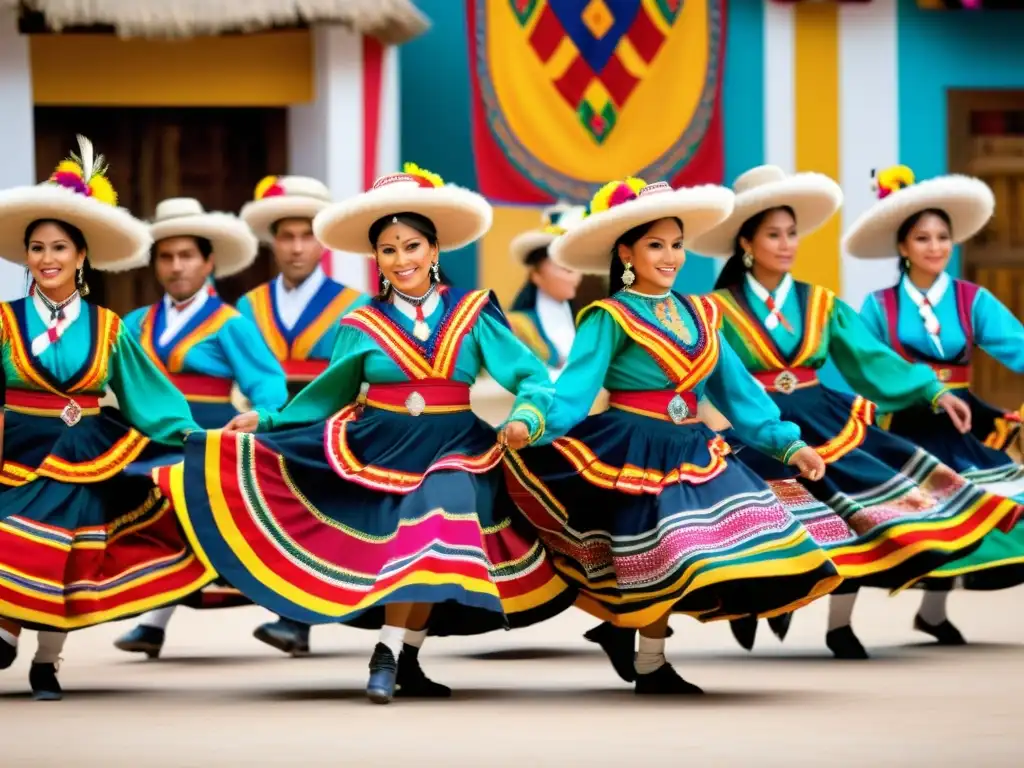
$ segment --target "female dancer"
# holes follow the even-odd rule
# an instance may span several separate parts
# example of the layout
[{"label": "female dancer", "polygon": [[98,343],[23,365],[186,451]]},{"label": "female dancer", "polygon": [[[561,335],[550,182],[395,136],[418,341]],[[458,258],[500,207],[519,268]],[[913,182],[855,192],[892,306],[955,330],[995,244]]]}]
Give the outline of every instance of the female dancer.
[{"label": "female dancer", "polygon": [[581,278],[578,272],[558,265],[549,258],[548,248],[555,238],[564,233],[569,225],[582,219],[585,209],[581,207],[554,206],[544,212],[544,225],[541,229],[524,232],[513,239],[510,245],[511,257],[529,269],[528,280],[513,300],[508,317],[514,333],[549,367],[553,374],[564,366],[575,335],[575,323],[570,303],[575,297]]},{"label": "female dancer", "polygon": [[[185,400],[132,340],[116,314],[81,300],[87,290],[82,273],[87,258],[96,270],[121,270],[138,266],[151,242],[146,226],[116,206],[116,196],[105,176],[102,156],[95,158],[89,141],[79,136],[81,155],[61,163],[46,184],[0,192],[0,255],[27,265],[33,280],[30,297],[0,305],[0,401],[5,406],[0,421],[0,662],[2,668],[14,663],[21,626],[60,630],[40,633],[39,648],[30,671],[30,683],[36,699],[61,699],[57,667],[66,631],[136,614],[182,598],[204,586],[215,576],[182,540],[173,510],[149,478],[120,474],[152,440],[178,446],[189,431],[197,429]],[[120,412],[99,407],[99,399],[108,385],[118,397]]]},{"label": "female dancer", "polygon": [[[719,336],[719,313],[711,301],[674,295],[670,289],[685,258],[683,238],[695,237],[727,216],[733,205],[733,193],[717,186],[678,190],[632,178],[606,185],[592,200],[589,217],[552,243],[552,257],[560,264],[588,273],[611,272],[611,296],[584,310],[570,358],[557,383],[555,400],[541,444],[505,460],[514,499],[558,557],[556,567],[582,591],[577,605],[614,624],[602,642],[622,676],[635,677],[637,694],[690,694],[701,690],[681,678],[664,659],[664,640],[670,613],[679,611],[707,621],[739,615],[784,612],[830,592],[840,581],[831,562],[761,480],[729,457],[723,440],[697,419],[697,400],[706,396],[727,414],[752,444],[817,479],[825,468],[820,458],[801,441],[798,427],[778,419],[778,412]],[[611,392],[609,410],[587,418],[588,410],[602,384]],[[640,629],[639,653],[632,659],[634,630]]]},{"label": "female dancer", "polygon": [[[927,366],[911,365],[869,335],[854,311],[827,289],[794,281],[791,274],[799,236],[822,225],[839,207],[842,193],[832,180],[815,173],[786,177],[779,168],[767,166],[751,170],[736,181],[737,207],[731,217],[692,245],[694,250],[712,256],[732,254],[720,275],[714,300],[724,316],[724,334],[745,365],[764,386],[785,417],[796,423],[830,468],[824,481],[804,484],[812,496],[829,506],[849,526],[828,550],[847,581],[831,598],[827,644],[837,658],[860,659],[868,657],[849,624],[858,587],[867,585],[898,589],[970,549],[998,524],[1011,524],[1018,512],[1014,502],[988,494],[921,449],[874,426],[874,409],[894,410],[918,403],[944,410],[960,430],[968,428],[971,413],[964,403],[944,389]],[[792,474],[784,465],[754,451],[744,451],[741,459],[766,480],[781,480]],[[821,385],[816,373],[829,355],[859,396],[848,395]],[[742,446],[742,435],[729,441]]]},{"label": "female dancer", "polygon": [[[954,245],[968,240],[984,227],[994,212],[994,196],[984,181],[962,176],[941,177],[915,184],[912,171],[901,165],[878,174],[879,201],[857,221],[846,236],[846,249],[854,256],[867,259],[892,257],[894,249],[899,252],[902,275],[897,285],[869,296],[862,310],[863,320],[876,337],[907,360],[927,363],[953,392],[971,407],[973,431],[963,435],[925,408],[908,408],[892,413],[887,429],[921,446],[973,482],[993,493],[1024,501],[1024,469],[1003,451],[1019,434],[1020,416],[1006,413],[981,401],[970,392],[970,368],[975,346],[983,349],[1016,373],[1024,372],[1024,326],[985,288],[949,277],[945,271]],[[954,577],[961,576],[967,589],[1000,589],[1024,582],[1024,526],[1018,525],[1008,533],[993,530],[973,553],[939,567],[924,584],[926,593],[914,622],[915,628],[932,636],[942,645],[963,645],[963,636],[948,619],[945,606]]]},{"label": "female dancer", "polygon": [[[330,367],[278,413],[255,412],[237,417],[232,427],[255,435],[213,431],[187,442],[185,464],[160,471],[160,485],[169,490],[197,546],[234,586],[256,602],[290,618],[311,623],[342,622],[383,628],[371,659],[367,695],[375,703],[388,703],[397,689],[400,696],[448,696],[450,690],[425,678],[417,657],[426,635],[468,634],[533,623],[571,606],[575,594],[553,570],[532,529],[515,515],[498,467],[506,445],[520,448],[541,435],[553,392],[545,367],[513,336],[489,292],[438,288],[438,253],[474,242],[488,230],[493,212],[480,195],[444,184],[438,176],[408,164],[405,171],[380,178],[368,192],[325,209],[313,222],[317,238],[329,248],[374,254],[384,288],[374,301],[343,318]],[[518,397],[510,417],[497,433],[470,412],[469,388],[482,367]],[[362,381],[369,381],[364,407],[355,403]]]}]

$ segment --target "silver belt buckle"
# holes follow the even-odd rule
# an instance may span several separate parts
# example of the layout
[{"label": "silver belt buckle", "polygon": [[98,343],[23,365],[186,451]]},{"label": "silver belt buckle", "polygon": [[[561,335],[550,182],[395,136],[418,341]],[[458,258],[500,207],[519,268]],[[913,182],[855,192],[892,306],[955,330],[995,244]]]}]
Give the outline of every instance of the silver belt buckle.
[{"label": "silver belt buckle", "polygon": [[795,391],[799,382],[795,374],[788,370],[784,370],[777,375],[774,381],[774,386],[777,391],[782,394],[790,394]]},{"label": "silver belt buckle", "polygon": [[691,411],[684,398],[677,394],[669,402],[667,409],[667,413],[672,422],[677,425],[681,424],[691,416]]},{"label": "silver belt buckle", "polygon": [[405,401],[405,406],[409,414],[415,417],[417,417],[423,414],[426,408],[426,403],[424,397],[418,392],[414,391]]},{"label": "silver belt buckle", "polygon": [[81,408],[75,400],[70,399],[64,408],[61,414],[61,418],[68,427],[72,427],[78,424],[81,420],[83,413]]}]

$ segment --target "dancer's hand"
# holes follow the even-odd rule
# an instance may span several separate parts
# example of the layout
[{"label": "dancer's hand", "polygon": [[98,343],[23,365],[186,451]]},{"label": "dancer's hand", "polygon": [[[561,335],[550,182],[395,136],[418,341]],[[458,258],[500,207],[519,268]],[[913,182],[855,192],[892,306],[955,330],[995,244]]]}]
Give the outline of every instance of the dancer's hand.
[{"label": "dancer's hand", "polygon": [[248,412],[237,415],[225,426],[224,433],[243,432],[249,433],[256,432],[259,425],[259,414],[255,411],[248,411]]},{"label": "dancer's hand", "polygon": [[972,425],[972,416],[970,406],[962,399],[951,393],[947,392],[938,399],[937,403],[947,414],[958,431],[963,434],[970,432]]},{"label": "dancer's hand", "polygon": [[499,443],[508,447],[514,450],[520,450],[530,443],[530,432],[528,427],[525,423],[518,421],[510,421],[499,433]]},{"label": "dancer's hand", "polygon": [[812,447],[803,447],[791,457],[789,464],[797,468],[803,477],[809,480],[814,481],[820,480],[825,474],[826,465],[820,455]]}]

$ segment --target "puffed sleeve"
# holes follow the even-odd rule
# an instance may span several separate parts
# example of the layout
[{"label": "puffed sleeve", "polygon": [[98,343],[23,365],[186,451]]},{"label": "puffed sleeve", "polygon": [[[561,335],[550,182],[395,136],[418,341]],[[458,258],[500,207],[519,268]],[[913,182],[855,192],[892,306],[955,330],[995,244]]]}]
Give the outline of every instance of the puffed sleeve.
[{"label": "puffed sleeve", "polygon": [[592,405],[602,388],[611,361],[620,353],[629,339],[613,317],[606,311],[596,308],[587,312],[582,318],[566,363],[556,382],[554,403],[548,417],[546,432],[539,442],[543,444],[563,436],[573,427],[589,415]]},{"label": "puffed sleeve", "polygon": [[874,337],[867,326],[849,305],[836,297],[831,314],[829,352],[838,369],[854,391],[874,402],[882,412],[898,411],[923,402],[932,405],[945,390],[929,366],[907,362],[886,344]]},{"label": "puffed sleeve", "polygon": [[884,314],[874,294],[870,294],[866,299],[860,311],[860,319],[869,333],[876,339],[886,344],[889,344],[888,335],[888,330]]},{"label": "puffed sleeve", "polygon": [[473,334],[481,352],[483,366],[495,381],[515,396],[515,401],[507,422],[518,421],[524,423],[529,429],[532,442],[537,440],[544,431],[554,395],[554,388],[546,367],[514,334],[506,324],[487,311],[483,311],[478,317],[473,329]]},{"label": "puffed sleeve", "polygon": [[807,445],[801,439],[800,429],[796,424],[781,420],[780,410],[760,385],[750,374],[719,330],[720,356],[715,368],[705,381],[705,394],[712,404],[728,419],[737,435],[750,446],[785,463],[799,450]]},{"label": "puffed sleeve", "polygon": [[244,316],[240,315],[225,323],[218,336],[221,342],[221,348],[233,372],[234,378],[241,392],[256,409],[277,410],[284,406],[288,398],[287,381],[281,365],[272,353],[253,322]]},{"label": "puffed sleeve", "polygon": [[975,332],[976,342],[982,349],[1009,369],[1017,373],[1024,373],[1024,326],[992,293],[983,287],[978,290],[972,308],[971,318]]},{"label": "puffed sleeve", "polygon": [[110,363],[109,387],[116,394],[119,409],[131,426],[155,442],[173,446],[181,445],[188,433],[200,429],[191,416],[190,408],[185,398],[156,366],[123,325],[118,323]]},{"label": "puffed sleeve", "polygon": [[356,329],[343,325],[339,329],[329,366],[279,412],[258,409],[260,416],[259,431],[310,424],[324,420],[356,400],[363,380],[364,360],[367,348],[363,344],[363,337]]}]

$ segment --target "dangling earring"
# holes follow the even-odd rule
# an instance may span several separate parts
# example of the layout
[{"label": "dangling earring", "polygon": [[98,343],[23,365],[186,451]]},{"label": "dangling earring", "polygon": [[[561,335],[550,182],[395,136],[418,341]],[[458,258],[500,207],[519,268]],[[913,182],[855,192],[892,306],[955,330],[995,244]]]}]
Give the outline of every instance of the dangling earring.
[{"label": "dangling earring", "polygon": [[742,261],[744,266],[747,270],[751,269],[754,263],[754,259],[752,253],[748,252],[743,253]]},{"label": "dangling earring", "polygon": [[903,262],[904,266],[904,270],[909,272],[911,265],[909,258],[905,258]]},{"label": "dangling earring", "polygon": [[625,262],[624,267],[624,271],[621,279],[624,286],[629,287],[635,282],[635,276],[632,270],[632,266],[630,262]]},{"label": "dangling earring", "polygon": [[379,270],[379,280],[381,285],[381,289],[382,293],[387,293],[391,286],[390,281],[386,278],[381,270]]},{"label": "dangling earring", "polygon": [[431,272],[432,281],[439,284],[440,280],[439,262],[436,261],[432,263],[430,268]]},{"label": "dangling earring", "polygon": [[85,281],[84,274],[84,268],[79,266],[76,276],[76,286],[81,297],[87,297],[91,291]]}]

